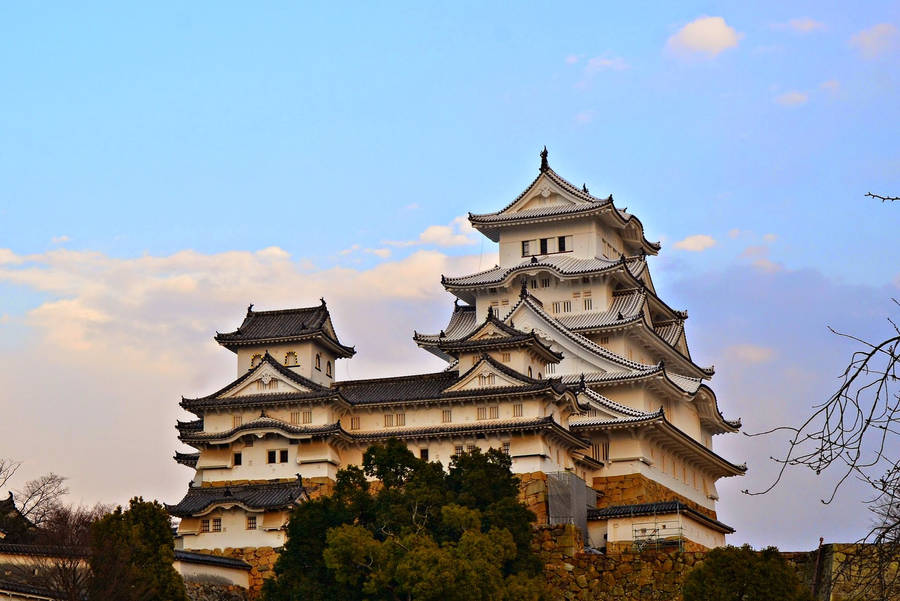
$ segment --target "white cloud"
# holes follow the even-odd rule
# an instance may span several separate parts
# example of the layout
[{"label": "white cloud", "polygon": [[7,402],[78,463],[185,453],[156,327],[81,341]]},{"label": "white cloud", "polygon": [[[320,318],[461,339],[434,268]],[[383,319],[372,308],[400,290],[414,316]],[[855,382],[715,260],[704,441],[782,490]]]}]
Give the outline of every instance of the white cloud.
[{"label": "white cloud", "polygon": [[620,71],[628,69],[629,65],[624,59],[620,57],[604,55],[595,57],[588,59],[585,69],[585,75],[592,75],[607,70]]},{"label": "white cloud", "polygon": [[349,247],[341,250],[338,254],[344,256],[351,254],[357,251],[361,248],[359,244],[354,244]]},{"label": "white cloud", "polygon": [[575,115],[575,119],[576,123],[584,125],[589,123],[593,121],[595,114],[595,110],[585,110],[580,112]]},{"label": "white cloud", "polygon": [[716,240],[711,236],[704,234],[695,234],[687,237],[675,243],[673,246],[678,249],[695,252],[701,252],[716,245]]},{"label": "white cloud", "polygon": [[395,247],[405,247],[421,245],[431,245],[439,247],[449,247],[471,245],[476,244],[475,232],[465,215],[454,218],[448,225],[433,225],[426,228],[415,240],[397,241],[383,241],[382,244]]},{"label": "white cloud", "polygon": [[407,210],[417,210],[421,208],[420,204],[415,202],[408,204],[404,207]]},{"label": "white cloud", "polygon": [[809,98],[807,93],[798,91],[790,91],[779,95],[775,97],[775,102],[783,106],[797,106],[807,103]]},{"label": "white cloud", "polygon": [[888,23],[882,23],[861,31],[851,37],[850,44],[858,49],[864,58],[871,59],[885,54],[893,49],[896,45],[898,29],[893,25]]},{"label": "white cloud", "polygon": [[766,242],[772,243],[776,241],[777,237],[775,234],[771,233],[766,233],[768,234],[764,234],[763,239]]},{"label": "white cloud", "polygon": [[736,344],[726,348],[725,351],[729,356],[740,361],[756,364],[771,361],[776,355],[775,350],[771,348],[750,344]]},{"label": "white cloud", "polygon": [[795,18],[783,23],[776,23],[771,26],[773,29],[780,30],[790,30],[797,33],[810,33],[816,31],[824,31],[826,28],[825,24],[808,17],[803,17],[801,18]]},{"label": "white cloud", "polygon": [[572,54],[565,56],[565,63],[568,64],[573,64],[577,63],[580,59],[579,55]]},{"label": "white cloud", "polygon": [[70,241],[71,239],[69,236],[65,235],[59,235],[61,236],[56,236],[51,239],[52,244],[61,244]]},{"label": "white cloud", "polygon": [[0,266],[7,264],[15,264],[20,263],[25,259],[15,254],[11,249],[0,248]]},{"label": "white cloud", "polygon": [[369,254],[372,254],[381,258],[386,258],[390,257],[392,252],[391,249],[385,248],[378,248],[374,249],[368,248],[364,251]]},{"label": "white cloud", "polygon": [[833,80],[828,80],[820,84],[820,88],[829,92],[834,93],[838,92],[840,89],[840,82],[836,80],[832,79]]},{"label": "white cloud", "polygon": [[674,54],[684,56],[699,55],[709,57],[714,57],[723,51],[737,46],[743,35],[728,25],[722,17],[704,17],[691,21],[667,40],[667,49]]},{"label": "white cloud", "polygon": [[752,245],[745,248],[741,255],[742,258],[749,259],[754,267],[766,273],[774,273],[782,270],[782,266],[772,261],[769,257],[770,251],[768,247],[759,245]]},{"label": "white cloud", "polygon": [[738,238],[741,234],[741,230],[737,228],[733,228],[729,230],[728,234],[730,238],[734,239]]}]

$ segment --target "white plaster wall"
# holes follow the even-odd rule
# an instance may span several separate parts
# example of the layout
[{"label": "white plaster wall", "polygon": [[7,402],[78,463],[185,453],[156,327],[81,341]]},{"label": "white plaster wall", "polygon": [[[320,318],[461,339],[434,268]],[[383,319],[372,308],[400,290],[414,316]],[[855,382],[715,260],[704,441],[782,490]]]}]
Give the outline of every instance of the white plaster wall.
[{"label": "white plaster wall", "polygon": [[[237,377],[243,376],[251,367],[252,357],[257,354],[263,355],[268,351],[280,364],[284,364],[285,354],[292,351],[298,354],[299,367],[288,366],[295,372],[324,386],[330,386],[333,380],[335,358],[330,352],[313,342],[298,342],[296,343],[256,345],[238,347],[237,354]],[[321,353],[321,370],[316,370],[314,360],[316,352]],[[332,361],[332,378],[326,375],[326,361]]]},{"label": "white plaster wall", "polygon": [[222,532],[214,532],[193,534],[183,533],[184,550],[205,549],[222,549],[228,547],[278,547],[284,544],[286,537],[283,530],[263,530],[262,525],[264,516],[262,512],[251,514],[257,516],[257,530],[246,530],[246,518],[247,512],[239,508],[218,509],[204,516],[199,519],[212,519],[218,517],[222,517]]},{"label": "white plaster wall", "polygon": [[520,263],[529,257],[522,257],[521,250],[521,242],[525,240],[536,240],[561,236],[573,235],[573,247],[572,252],[565,255],[581,258],[592,258],[598,251],[597,240],[598,232],[601,227],[595,218],[587,217],[576,220],[528,225],[501,229],[500,234],[499,245],[500,265],[505,267]]},{"label": "white plaster wall", "polygon": [[635,529],[646,528],[649,536],[653,528],[658,528],[660,538],[682,536],[686,539],[711,548],[725,545],[725,535],[703,524],[684,514],[669,513],[656,515],[614,518],[604,522],[600,521],[589,523],[589,533],[592,541],[603,541],[603,523],[606,527],[605,533],[609,542],[633,542]]}]

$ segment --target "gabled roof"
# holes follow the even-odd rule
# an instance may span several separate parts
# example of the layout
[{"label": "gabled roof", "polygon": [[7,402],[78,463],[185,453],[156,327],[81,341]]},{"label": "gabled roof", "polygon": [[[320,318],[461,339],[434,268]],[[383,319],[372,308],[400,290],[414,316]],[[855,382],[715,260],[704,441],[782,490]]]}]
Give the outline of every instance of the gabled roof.
[{"label": "gabled roof", "polygon": [[534,391],[549,389],[558,394],[563,394],[569,391],[567,386],[563,384],[560,378],[553,378],[541,379],[530,377],[511,368],[496,360],[487,354],[483,354],[479,360],[455,382],[444,391],[444,395],[451,394],[457,395],[471,392],[476,389],[453,389],[465,382],[473,373],[483,371],[486,366],[520,384],[519,385],[478,387],[477,390],[487,393],[496,390],[509,389],[515,391],[527,390]]},{"label": "gabled roof", "polygon": [[612,302],[608,310],[600,312],[586,312],[566,314],[557,318],[560,323],[569,329],[580,332],[589,331],[614,326],[618,327],[639,320],[643,317],[643,309],[646,298],[646,292],[642,289],[635,288],[626,290],[614,292]]},{"label": "gabled roof", "polygon": [[[585,187],[579,189],[548,166],[546,148],[541,154],[542,160],[539,174],[524,191],[509,204],[497,212],[484,214],[469,214],[469,219],[472,225],[495,242],[499,240],[499,229],[505,226],[557,219],[575,218],[593,215],[601,216],[615,226],[620,228],[631,227],[638,231],[639,239],[630,241],[641,246],[647,253],[656,254],[661,244],[648,242],[643,234],[643,226],[637,218],[614,206],[612,195],[602,199],[591,195]],[[522,209],[516,205],[531,197],[541,183],[550,184],[562,191],[567,203],[562,203]]]},{"label": "gabled roof", "polygon": [[350,357],[355,353],[355,349],[340,343],[334,330],[324,298],[319,306],[269,311],[252,311],[253,304],[249,306],[244,320],[237,330],[227,333],[216,333],[215,340],[220,344],[233,351],[242,346],[310,340],[315,339],[323,343],[340,357]]},{"label": "gabled roof", "polygon": [[[292,369],[281,364],[270,354],[266,352],[259,364],[249,370],[243,375],[212,394],[197,398],[182,398],[180,405],[185,409],[192,412],[208,408],[243,406],[273,405],[282,402],[310,399],[320,399],[335,396],[335,392],[331,388],[323,386],[297,373]],[[239,387],[245,383],[252,382],[255,376],[267,366],[272,368],[287,380],[309,391],[296,391],[277,393],[254,394],[241,396],[225,397],[226,393]]]},{"label": "gabled roof", "polygon": [[30,532],[34,531],[36,527],[19,509],[16,505],[12,492],[10,491],[6,499],[0,499],[0,530],[3,534],[3,541],[7,543],[26,542]]},{"label": "gabled roof", "polygon": [[165,505],[171,516],[186,517],[201,515],[218,506],[235,505],[246,509],[260,511],[289,509],[299,502],[306,499],[307,495],[300,479],[294,481],[247,485],[202,487],[196,486],[191,487],[183,499],[175,505]]},{"label": "gabled roof", "polygon": [[540,340],[533,332],[527,332],[519,330],[497,318],[492,307],[489,307],[486,319],[482,324],[460,338],[452,339],[439,335],[436,344],[439,349],[450,356],[457,357],[462,353],[474,353],[511,348],[527,348],[548,363],[555,363],[561,361],[564,356],[554,351]]},{"label": "gabled roof", "polygon": [[706,525],[717,531],[727,534],[736,532],[733,528],[700,512],[677,500],[642,504],[612,506],[599,509],[588,509],[588,521],[606,520],[614,518],[672,514],[677,513],[688,515],[693,519]]}]

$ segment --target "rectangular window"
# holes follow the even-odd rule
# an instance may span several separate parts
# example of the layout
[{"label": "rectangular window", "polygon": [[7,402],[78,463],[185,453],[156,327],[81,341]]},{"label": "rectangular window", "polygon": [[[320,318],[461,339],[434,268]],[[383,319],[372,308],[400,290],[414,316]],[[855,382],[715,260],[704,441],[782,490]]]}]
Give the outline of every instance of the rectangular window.
[{"label": "rectangular window", "polygon": [[585,298],[583,301],[584,309],[585,311],[589,311],[592,310],[592,299],[590,298]]},{"label": "rectangular window", "polygon": [[424,461],[428,461],[429,459],[429,451],[427,448],[424,448],[420,449],[420,459]]},{"label": "rectangular window", "polygon": [[360,418],[357,416],[353,417],[351,417],[350,424],[351,431],[352,430],[356,430],[360,429]]},{"label": "rectangular window", "polygon": [[490,292],[488,293],[495,293],[497,292],[497,288],[495,287],[489,287],[488,291]]},{"label": "rectangular window", "polygon": [[542,278],[541,281],[541,287],[544,288],[545,288],[550,286],[550,279],[548,278]]},{"label": "rectangular window", "polygon": [[253,530],[257,529],[257,520],[256,516],[247,516],[246,525],[246,529],[249,530]]},{"label": "rectangular window", "polygon": [[522,256],[525,257],[531,255],[530,251],[531,249],[530,245],[530,241],[522,241]]},{"label": "rectangular window", "polygon": [[538,287],[538,283],[537,279],[534,279],[530,280],[530,286],[532,289],[536,289]]},{"label": "rectangular window", "polygon": [[509,304],[509,299],[502,299],[501,302],[501,306],[508,306]]},{"label": "rectangular window", "polygon": [[602,443],[602,461],[609,461],[610,451],[610,444],[609,440],[604,440]]},{"label": "rectangular window", "polygon": [[493,406],[489,407],[489,418],[492,419],[497,419],[499,416],[499,407],[497,406]]},{"label": "rectangular window", "polygon": [[501,360],[502,362],[506,362],[508,363],[511,359],[511,354],[508,352],[503,352],[501,355]]},{"label": "rectangular window", "polygon": [[599,343],[599,344],[604,345],[608,345],[609,343],[609,338],[608,336],[604,336],[600,338]]},{"label": "rectangular window", "polygon": [[523,415],[523,404],[519,403],[513,405],[513,417],[522,417]]},{"label": "rectangular window", "polygon": [[442,410],[442,422],[445,423],[449,423],[451,422],[452,414],[450,409],[444,409],[446,410]]},{"label": "rectangular window", "polygon": [[466,451],[467,453],[471,453],[475,451],[476,447],[476,445],[472,443],[470,443],[466,445]]},{"label": "rectangular window", "polygon": [[395,417],[395,425],[398,426],[405,426],[405,413],[398,413]]},{"label": "rectangular window", "polygon": [[496,308],[499,307],[499,301],[491,301],[490,305],[491,305],[492,308]]},{"label": "rectangular window", "polygon": [[558,301],[556,301],[552,303],[552,312],[555,313],[560,313],[561,311],[561,303]]},{"label": "rectangular window", "polygon": [[210,520],[208,519],[203,519],[202,521],[201,519],[201,524],[200,531],[204,533],[206,533],[210,532]]},{"label": "rectangular window", "polygon": [[548,254],[548,240],[550,240],[546,238],[542,238],[541,240],[540,238],[540,255],[544,255]]},{"label": "rectangular window", "polygon": [[581,292],[573,292],[573,299],[579,299],[581,296]]},{"label": "rectangular window", "polygon": [[546,372],[549,374],[554,374],[556,371],[556,364],[552,363],[548,363],[546,366]]},{"label": "rectangular window", "polygon": [[267,453],[267,462],[268,464],[272,464],[276,463],[276,451],[274,450],[269,450]]},{"label": "rectangular window", "polygon": [[384,426],[387,427],[393,427],[394,423],[394,415],[392,414],[385,414],[384,417]]},{"label": "rectangular window", "polygon": [[294,424],[299,424],[301,415],[299,414],[302,412],[296,411],[292,411],[291,414],[291,423]]},{"label": "rectangular window", "polygon": [[212,532],[221,532],[222,530],[222,522],[221,518],[213,518],[212,521]]},{"label": "rectangular window", "polygon": [[302,412],[302,423],[304,424],[308,424],[312,423],[312,411],[310,410],[306,410]]},{"label": "rectangular window", "polygon": [[236,466],[241,466],[242,464],[242,453],[240,452],[237,452],[233,453],[233,465]]},{"label": "rectangular window", "polygon": [[288,461],[288,450],[284,449],[279,451],[279,463],[287,463]]},{"label": "rectangular window", "polygon": [[477,408],[477,418],[478,420],[482,420],[487,419],[487,408],[485,407],[481,407]]},{"label": "rectangular window", "polygon": [[455,456],[459,456],[463,454],[464,450],[462,445],[455,445],[454,448],[454,454]]},{"label": "rectangular window", "polygon": [[502,442],[502,450],[504,454],[509,455],[510,453],[510,443],[509,441],[506,441]]},{"label": "rectangular window", "polygon": [[563,302],[563,312],[571,312],[571,308],[572,306],[571,301],[567,300]]},{"label": "rectangular window", "polygon": [[233,426],[234,428],[238,427],[242,425],[242,416],[240,415],[234,415],[233,418]]}]

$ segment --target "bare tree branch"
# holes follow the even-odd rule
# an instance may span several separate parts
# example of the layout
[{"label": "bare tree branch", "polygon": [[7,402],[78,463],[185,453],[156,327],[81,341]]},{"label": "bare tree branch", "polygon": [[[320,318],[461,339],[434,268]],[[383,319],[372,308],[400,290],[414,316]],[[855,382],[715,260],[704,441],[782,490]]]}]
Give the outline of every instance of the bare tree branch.
[{"label": "bare tree branch", "polygon": [[1,490],[14,475],[21,465],[21,463],[8,458],[0,458],[0,488]]},{"label": "bare tree branch", "polygon": [[900,197],[892,196],[885,196],[874,194],[870,192],[865,194],[865,196],[880,200],[883,202],[888,201],[892,202],[900,200]]},{"label": "bare tree branch", "polygon": [[66,477],[51,473],[35,479],[28,481],[22,489],[15,492],[20,512],[34,524],[39,527],[43,524],[58,507],[60,498],[69,492],[64,484]]}]

